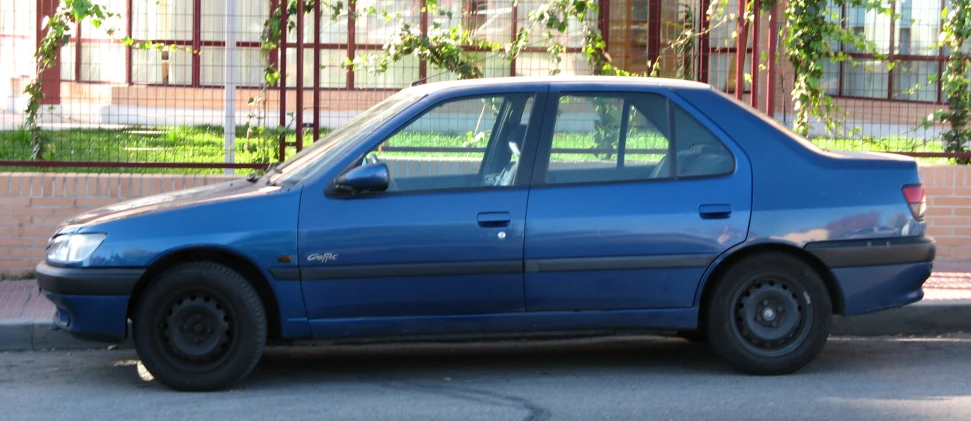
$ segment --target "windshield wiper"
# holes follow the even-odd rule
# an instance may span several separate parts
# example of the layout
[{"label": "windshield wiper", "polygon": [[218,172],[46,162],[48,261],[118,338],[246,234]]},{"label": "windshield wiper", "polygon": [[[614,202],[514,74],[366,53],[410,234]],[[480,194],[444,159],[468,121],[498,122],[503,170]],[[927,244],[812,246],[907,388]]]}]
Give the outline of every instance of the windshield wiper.
[{"label": "windshield wiper", "polygon": [[266,169],[264,170],[261,176],[258,171],[251,174],[247,177],[247,181],[254,183],[265,177],[271,176],[271,173],[279,173],[280,171],[278,168],[279,162],[277,163],[273,163],[268,165]]}]

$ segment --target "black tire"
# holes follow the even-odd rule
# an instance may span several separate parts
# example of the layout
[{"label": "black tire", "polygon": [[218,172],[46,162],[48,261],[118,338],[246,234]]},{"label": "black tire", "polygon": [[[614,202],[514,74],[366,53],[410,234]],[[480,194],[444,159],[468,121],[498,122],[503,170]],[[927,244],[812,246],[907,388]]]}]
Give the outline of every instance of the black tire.
[{"label": "black tire", "polygon": [[706,323],[710,345],[715,353],[742,372],[758,375],[780,375],[792,373],[806,366],[820,353],[828,338],[832,314],[832,304],[825,283],[812,267],[799,259],[784,253],[773,252],[756,255],[742,259],[731,266],[717,282],[707,299],[707,316]]},{"label": "black tire", "polygon": [[146,369],[161,383],[173,389],[187,391],[208,391],[228,388],[251,374],[262,354],[267,340],[267,320],[262,303],[256,291],[241,275],[227,267],[209,262],[193,262],[176,266],[159,275],[140,297],[133,319],[133,338],[136,350]]}]

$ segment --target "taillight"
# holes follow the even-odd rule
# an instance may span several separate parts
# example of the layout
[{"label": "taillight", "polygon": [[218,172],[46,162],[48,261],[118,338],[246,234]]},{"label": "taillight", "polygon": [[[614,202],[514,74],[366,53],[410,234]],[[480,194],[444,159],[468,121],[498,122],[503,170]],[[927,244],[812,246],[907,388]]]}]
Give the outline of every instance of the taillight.
[{"label": "taillight", "polygon": [[926,207],[926,203],[924,186],[921,184],[912,184],[910,185],[906,185],[902,187],[902,192],[915,219],[922,220],[924,219]]}]

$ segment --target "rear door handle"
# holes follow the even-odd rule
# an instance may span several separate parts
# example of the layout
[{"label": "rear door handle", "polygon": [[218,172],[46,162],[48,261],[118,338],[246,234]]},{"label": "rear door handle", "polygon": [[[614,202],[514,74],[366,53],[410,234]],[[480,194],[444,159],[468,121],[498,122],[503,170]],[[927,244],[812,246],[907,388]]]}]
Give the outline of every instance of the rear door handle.
[{"label": "rear door handle", "polygon": [[509,225],[511,221],[511,217],[509,212],[482,212],[477,215],[477,222],[480,227],[504,227]]},{"label": "rear door handle", "polygon": [[698,209],[700,216],[704,219],[721,219],[730,217],[732,212],[730,204],[701,204]]}]

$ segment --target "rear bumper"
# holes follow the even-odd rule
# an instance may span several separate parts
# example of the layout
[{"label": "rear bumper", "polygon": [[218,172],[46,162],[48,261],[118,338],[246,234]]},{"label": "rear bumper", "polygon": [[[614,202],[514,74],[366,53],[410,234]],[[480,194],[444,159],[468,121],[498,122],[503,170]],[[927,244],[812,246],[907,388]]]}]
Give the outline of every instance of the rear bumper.
[{"label": "rear bumper", "polygon": [[82,339],[109,342],[116,342],[124,340],[126,335],[128,301],[133,290],[145,270],[138,269],[96,268],[61,268],[42,263],[36,267],[39,288],[44,291],[46,297],[56,305],[57,312],[53,320],[57,326]]},{"label": "rear bumper", "polygon": [[837,283],[842,301],[837,311],[844,316],[863,314],[902,306],[921,300],[923,296],[922,286],[931,274],[936,251],[935,241],[929,237],[908,237],[890,239],[837,241],[807,244],[806,250],[821,260],[831,271]]}]

